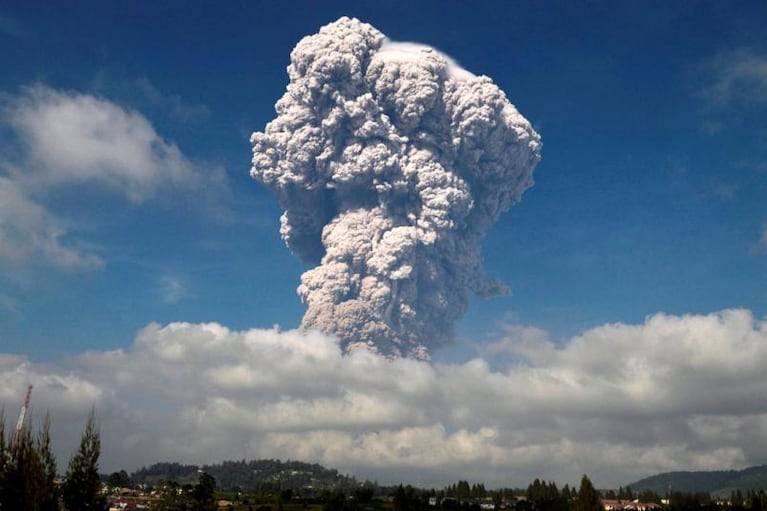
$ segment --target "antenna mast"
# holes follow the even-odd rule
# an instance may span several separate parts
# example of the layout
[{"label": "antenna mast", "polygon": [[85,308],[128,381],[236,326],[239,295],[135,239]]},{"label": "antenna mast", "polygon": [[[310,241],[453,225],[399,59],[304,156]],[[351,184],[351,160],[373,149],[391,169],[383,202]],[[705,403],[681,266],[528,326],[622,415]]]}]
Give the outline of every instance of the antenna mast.
[{"label": "antenna mast", "polygon": [[25,399],[21,409],[19,417],[15,428],[13,434],[11,443],[14,447],[18,447],[21,441],[22,437],[22,433],[26,412],[29,406],[30,399],[33,386],[30,384],[27,390]]}]

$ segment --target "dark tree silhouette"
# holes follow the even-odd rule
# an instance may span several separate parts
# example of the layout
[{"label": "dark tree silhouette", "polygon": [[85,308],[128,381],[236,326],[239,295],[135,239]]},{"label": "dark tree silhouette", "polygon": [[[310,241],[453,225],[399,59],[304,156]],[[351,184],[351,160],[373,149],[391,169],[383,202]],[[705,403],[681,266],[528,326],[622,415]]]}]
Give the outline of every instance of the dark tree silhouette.
[{"label": "dark tree silhouette", "polygon": [[580,486],[577,497],[572,507],[573,511],[603,511],[603,507],[598,493],[588,476],[584,474],[581,480]]},{"label": "dark tree silhouette", "polygon": [[57,463],[51,447],[50,428],[50,416],[47,412],[37,438],[36,447],[39,463],[39,477],[40,477],[37,500],[38,504],[37,511],[58,511],[59,507],[58,500],[58,494],[55,482],[57,474]]},{"label": "dark tree silhouette", "polygon": [[74,453],[70,459],[64,482],[61,489],[63,502],[68,511],[82,511],[99,510],[103,508],[104,504],[103,498],[99,495],[100,479],[98,472],[98,461],[100,454],[100,434],[96,425],[95,410],[92,410],[87,422],[78,450]]},{"label": "dark tree silhouette", "polygon": [[197,509],[201,511],[204,510],[215,509],[214,495],[216,486],[216,481],[214,477],[206,472],[200,472],[198,483],[194,486],[193,495]]}]

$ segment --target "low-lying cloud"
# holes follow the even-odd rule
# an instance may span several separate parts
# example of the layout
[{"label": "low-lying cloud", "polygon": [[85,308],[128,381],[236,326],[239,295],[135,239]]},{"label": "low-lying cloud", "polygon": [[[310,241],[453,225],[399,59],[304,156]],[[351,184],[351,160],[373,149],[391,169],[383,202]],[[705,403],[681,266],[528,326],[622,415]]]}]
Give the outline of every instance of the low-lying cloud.
[{"label": "low-lying cloud", "polygon": [[316,461],[380,481],[440,485],[463,478],[499,485],[525,485],[536,476],[574,484],[585,471],[601,486],[616,486],[659,471],[740,467],[767,459],[767,385],[761,365],[767,358],[767,323],[746,310],[727,310],[706,315],[654,315],[638,326],[618,323],[590,329],[560,346],[548,341],[542,330],[515,326],[501,339],[485,346],[486,355],[461,363],[432,363],[402,358],[391,360],[362,349],[343,356],[339,341],[316,332],[261,330],[234,331],[216,323],[147,325],[125,350],[85,353],[67,361],[44,366],[15,355],[0,356],[0,400],[12,411],[28,381],[35,385],[33,412],[51,411],[58,448],[67,456],[77,441],[78,427],[95,402],[104,438],[103,470],[128,468],[163,460],[202,463],[231,459],[271,457]]}]

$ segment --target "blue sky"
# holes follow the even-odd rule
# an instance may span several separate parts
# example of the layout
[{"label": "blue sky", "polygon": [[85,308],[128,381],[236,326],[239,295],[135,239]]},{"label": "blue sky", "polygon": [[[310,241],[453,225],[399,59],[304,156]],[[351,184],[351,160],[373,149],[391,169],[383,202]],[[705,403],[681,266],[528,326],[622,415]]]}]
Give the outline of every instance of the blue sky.
[{"label": "blue sky", "polygon": [[[454,345],[432,354],[438,376],[476,369],[472,363],[489,363],[488,376],[522,377],[499,363],[497,354],[514,342],[509,368],[528,355],[527,367],[559,368],[549,357],[518,349],[530,342],[563,353],[610,325],[651,330],[650,317],[731,324],[721,310],[738,309],[750,317],[753,354],[762,363],[767,269],[767,42],[764,37],[767,6],[760,2],[394,2],[162,2],[79,2],[76,8],[53,2],[5,2],[0,8],[0,182],[0,334],[7,390],[0,399],[14,410],[29,380],[43,387],[52,375],[77,377],[68,389],[89,388],[75,401],[103,401],[107,425],[129,401],[133,418],[152,408],[138,388],[104,390],[102,359],[110,353],[137,354],[141,347],[139,331],[149,325],[216,323],[234,331],[298,327],[304,309],[294,291],[306,266],[291,255],[278,236],[280,210],[274,196],[250,178],[250,136],[274,117],[274,102],[284,93],[291,50],[300,39],[343,15],[359,17],[394,40],[422,42],[440,49],[473,73],[489,75],[543,137],[542,161],[535,171],[535,185],[486,235],[483,254],[487,273],[508,283],[514,292],[508,297],[472,300]],[[604,469],[605,484],[625,484],[639,472],[667,468],[720,468],[767,461],[767,445],[763,443],[750,454],[724,441],[677,448],[679,464],[649,461],[639,469]],[[273,438],[274,451],[253,449],[253,455],[305,456],[385,479],[415,461],[392,456],[389,463],[367,465],[309,445],[331,427],[295,439]],[[691,428],[700,420],[745,420],[754,434],[764,428],[767,403],[753,390],[754,410],[691,408],[685,424]],[[364,426],[401,435],[417,427],[438,427],[453,442],[462,431],[479,438],[500,425],[466,425],[458,419],[434,416],[418,424]],[[518,453],[522,475],[573,478],[594,467],[575,463],[559,469]],[[625,453],[651,444],[606,439],[605,451]],[[449,482],[457,473],[436,466],[424,482]],[[578,446],[591,442],[566,429],[551,434]],[[178,457],[201,462],[208,451],[178,453]],[[208,408],[187,403],[178,407],[181,415]],[[148,455],[125,460],[126,466],[152,461]],[[52,104],[72,108],[46,117]],[[722,333],[736,352],[745,346]],[[360,446],[364,427],[357,426],[353,437]],[[114,453],[107,463],[118,467],[121,458]],[[321,406],[302,395],[305,406]],[[656,340],[670,333],[646,333]],[[354,385],[338,384],[354,394]]]}]

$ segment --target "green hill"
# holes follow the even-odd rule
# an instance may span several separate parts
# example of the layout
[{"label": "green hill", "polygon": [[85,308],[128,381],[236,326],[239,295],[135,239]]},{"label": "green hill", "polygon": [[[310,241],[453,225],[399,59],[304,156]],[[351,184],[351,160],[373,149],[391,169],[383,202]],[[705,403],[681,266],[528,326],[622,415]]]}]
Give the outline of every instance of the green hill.
[{"label": "green hill", "polygon": [[678,491],[691,493],[702,492],[707,492],[714,496],[728,497],[731,491],[739,489],[743,492],[750,490],[767,489],[767,465],[761,465],[738,471],[733,470],[721,471],[683,471],[662,473],[636,481],[629,486],[635,491],[650,490],[662,496],[671,491]]},{"label": "green hill", "polygon": [[282,489],[311,488],[315,489],[330,488],[356,488],[360,484],[352,477],[341,474],[336,469],[328,469],[318,464],[312,464],[295,461],[285,461],[264,459],[247,461],[226,461],[218,464],[198,466],[194,465],[183,465],[175,462],[165,463],[157,463],[149,467],[143,467],[129,476],[134,483],[156,484],[161,481],[174,481],[181,484],[197,482],[199,475],[198,471],[203,471],[213,476],[221,488],[236,488],[251,489],[264,485],[273,485]]}]

